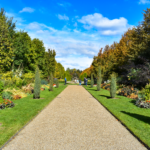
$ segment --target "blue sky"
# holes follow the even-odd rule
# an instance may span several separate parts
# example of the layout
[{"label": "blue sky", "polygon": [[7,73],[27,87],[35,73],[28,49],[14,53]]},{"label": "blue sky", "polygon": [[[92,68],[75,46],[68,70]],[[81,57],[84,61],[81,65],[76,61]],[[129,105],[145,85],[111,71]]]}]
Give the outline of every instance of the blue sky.
[{"label": "blue sky", "polygon": [[59,62],[66,68],[68,67],[72,68],[83,69],[87,68],[91,65],[93,58],[98,52],[100,48],[105,46],[106,44],[111,45],[114,41],[118,42],[123,34],[127,29],[138,25],[138,21],[139,22],[143,20],[143,16],[142,11],[150,7],[150,0],[94,0],[90,1],[84,0],[78,0],[74,1],[68,0],[63,1],[61,0],[35,0],[37,1],[29,0],[9,0],[5,1],[0,1],[0,8],[4,8],[8,17],[14,17],[14,21],[18,20],[16,24],[18,30],[23,30],[27,31],[31,38],[38,38],[44,42],[46,49],[50,48],[55,49],[57,54],[56,59]]}]

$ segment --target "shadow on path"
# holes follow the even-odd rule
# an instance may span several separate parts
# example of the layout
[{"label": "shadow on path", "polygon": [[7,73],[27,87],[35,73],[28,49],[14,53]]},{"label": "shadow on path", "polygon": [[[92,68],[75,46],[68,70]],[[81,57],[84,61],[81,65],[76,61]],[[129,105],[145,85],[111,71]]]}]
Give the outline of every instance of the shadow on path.
[{"label": "shadow on path", "polygon": [[142,115],[132,113],[123,111],[120,111],[123,113],[135,118],[144,122],[148,124],[150,124],[150,117]]}]

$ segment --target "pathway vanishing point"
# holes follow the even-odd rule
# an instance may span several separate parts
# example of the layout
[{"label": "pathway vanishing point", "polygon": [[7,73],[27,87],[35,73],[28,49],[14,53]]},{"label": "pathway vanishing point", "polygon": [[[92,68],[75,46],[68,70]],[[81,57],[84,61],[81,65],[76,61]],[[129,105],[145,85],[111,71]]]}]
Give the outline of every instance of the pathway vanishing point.
[{"label": "pathway vanishing point", "polygon": [[11,141],[2,149],[5,150],[147,150],[133,135],[112,116],[104,107],[85,90],[82,86],[74,85],[70,85],[60,94],[32,121]]}]

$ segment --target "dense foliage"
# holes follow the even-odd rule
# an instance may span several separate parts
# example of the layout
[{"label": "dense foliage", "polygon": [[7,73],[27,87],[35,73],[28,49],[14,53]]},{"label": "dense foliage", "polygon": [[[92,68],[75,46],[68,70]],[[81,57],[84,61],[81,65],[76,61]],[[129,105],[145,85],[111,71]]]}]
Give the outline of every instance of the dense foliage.
[{"label": "dense foliage", "polygon": [[49,48],[47,52],[42,41],[36,38],[32,39],[31,38],[27,32],[23,31],[16,31],[16,25],[13,21],[13,18],[9,18],[4,14],[6,14],[4,9],[0,9],[0,23],[1,21],[0,28],[0,73],[6,73],[11,70],[13,72],[18,74],[16,75],[23,79],[25,74],[28,74],[30,79],[33,79],[31,74],[34,74],[37,64],[39,67],[40,73],[42,78],[47,78],[50,76],[50,72],[52,72],[54,77],[59,78],[64,78],[65,69],[64,68],[61,63],[56,62],[55,58],[56,54],[55,50],[50,50]]}]

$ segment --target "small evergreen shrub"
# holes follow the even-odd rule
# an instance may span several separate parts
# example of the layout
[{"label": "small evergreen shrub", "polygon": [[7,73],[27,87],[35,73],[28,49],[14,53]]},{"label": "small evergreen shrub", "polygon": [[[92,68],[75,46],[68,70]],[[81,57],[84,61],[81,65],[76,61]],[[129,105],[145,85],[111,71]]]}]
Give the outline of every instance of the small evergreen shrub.
[{"label": "small evergreen shrub", "polygon": [[99,65],[98,69],[98,73],[97,84],[97,91],[100,91],[101,87],[101,67]]},{"label": "small evergreen shrub", "polygon": [[93,87],[94,82],[93,77],[93,73],[91,73],[91,87]]},{"label": "small evergreen shrub", "polygon": [[57,78],[56,80],[56,88],[60,87],[59,86],[59,82]]},{"label": "small evergreen shrub", "polygon": [[115,74],[112,74],[111,77],[110,92],[110,94],[111,98],[115,98],[116,92],[116,78]]},{"label": "small evergreen shrub", "polygon": [[39,99],[40,97],[40,96],[41,82],[39,70],[38,66],[35,71],[35,78],[34,91],[33,98],[35,99]]},{"label": "small evergreen shrub", "polygon": [[50,79],[50,91],[53,91],[53,74],[51,72]]}]

